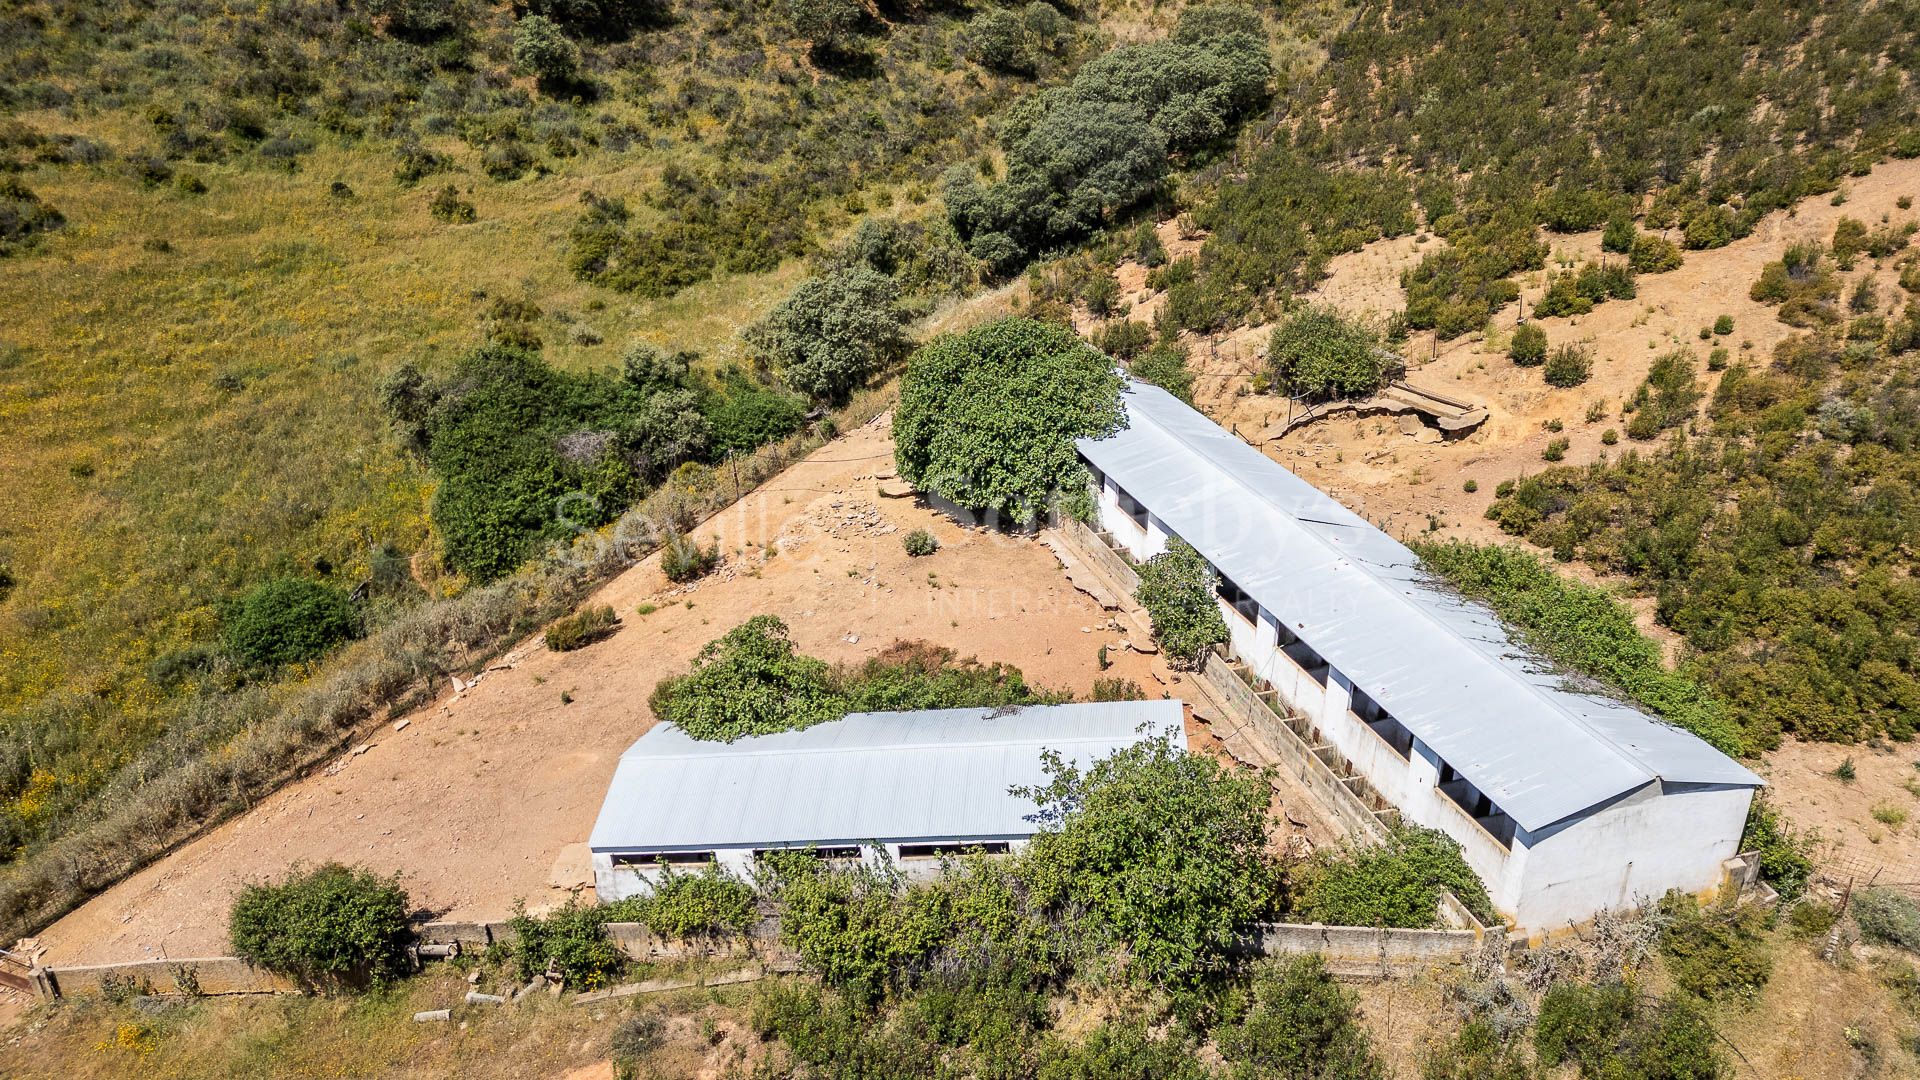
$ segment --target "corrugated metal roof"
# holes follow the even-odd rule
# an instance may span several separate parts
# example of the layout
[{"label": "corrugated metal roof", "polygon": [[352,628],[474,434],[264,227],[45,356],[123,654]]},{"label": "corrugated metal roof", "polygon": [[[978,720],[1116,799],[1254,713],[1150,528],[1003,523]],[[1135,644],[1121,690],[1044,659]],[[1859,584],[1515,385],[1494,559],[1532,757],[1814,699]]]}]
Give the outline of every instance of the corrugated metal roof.
[{"label": "corrugated metal roof", "polygon": [[1579,691],[1523,651],[1486,607],[1467,601],[1433,580],[1409,549],[1167,392],[1136,381],[1123,394],[1130,426],[1110,438],[1078,441],[1081,453],[1386,709],[1528,830],[1537,829],[1652,781],[1760,785],[1759,778],[1703,741],[1619,701]]},{"label": "corrugated metal roof", "polygon": [[1160,700],[1023,707],[1005,710],[969,709],[857,714],[805,729],[721,743],[695,740],[672,724],[658,724],[623,753],[589,842],[595,851],[643,851],[959,838],[1023,837],[1034,832],[1032,801],[1009,794],[1009,787],[1045,784],[1040,751],[1052,749],[1081,767],[1149,737],[1167,737],[1186,747],[1180,701]]}]

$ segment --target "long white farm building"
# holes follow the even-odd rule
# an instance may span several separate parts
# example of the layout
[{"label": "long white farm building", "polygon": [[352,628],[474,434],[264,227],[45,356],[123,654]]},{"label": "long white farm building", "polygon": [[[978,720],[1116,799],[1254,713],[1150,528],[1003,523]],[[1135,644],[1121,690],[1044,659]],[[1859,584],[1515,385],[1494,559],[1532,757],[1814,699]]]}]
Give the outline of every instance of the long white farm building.
[{"label": "long white farm building", "polygon": [[1129,426],[1111,437],[1077,443],[1096,483],[1099,524],[1134,560],[1148,559],[1176,535],[1194,547],[1219,574],[1218,594],[1236,655],[1318,730],[1408,821],[1441,830],[1458,840],[1501,911],[1528,931],[1546,931],[1677,888],[1695,893],[1716,889],[1737,849],[1759,777],[1696,737],[1621,702],[1569,687],[1564,677],[1530,659],[1490,612],[1432,581],[1409,549],[1167,392],[1132,382],[1123,395]]},{"label": "long white farm building", "polygon": [[1181,702],[1163,700],[857,714],[802,730],[721,742],[695,740],[670,723],[654,726],[622,755],[589,842],[599,898],[605,902],[645,892],[665,867],[697,868],[713,862],[744,876],[768,850],[812,847],[823,859],[874,860],[882,851],[909,874],[937,869],[943,856],[971,851],[1008,852],[1024,846],[1037,829],[1035,803],[1009,789],[1046,784],[1043,750],[1081,767],[1146,739],[1164,739],[1186,748]]}]

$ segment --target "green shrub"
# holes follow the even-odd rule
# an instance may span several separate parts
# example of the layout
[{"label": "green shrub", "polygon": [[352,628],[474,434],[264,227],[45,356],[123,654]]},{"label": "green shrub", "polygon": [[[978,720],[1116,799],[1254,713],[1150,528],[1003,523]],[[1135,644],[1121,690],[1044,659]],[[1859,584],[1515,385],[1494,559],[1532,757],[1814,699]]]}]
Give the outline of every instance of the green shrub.
[{"label": "green shrub", "polygon": [[626,1016],[615,1027],[609,1041],[609,1052],[614,1062],[617,1080],[639,1080],[639,1063],[665,1044],[665,1021],[658,1015],[651,1012]]},{"label": "green shrub", "polygon": [[933,555],[940,546],[936,538],[925,529],[915,529],[903,538],[903,548],[909,557],[923,557]]},{"label": "green shrub", "polygon": [[1163,389],[1191,405],[1195,375],[1189,367],[1186,347],[1175,341],[1164,341],[1155,345],[1133,362],[1129,370],[1135,378]]},{"label": "green shrub", "polygon": [[440,188],[429,201],[429,210],[433,217],[447,223],[471,223],[477,219],[477,213],[474,206],[460,197],[458,189],[451,183]]},{"label": "green shrub", "polygon": [[1791,900],[1802,895],[1814,869],[1811,857],[1812,839],[1805,834],[1794,831],[1763,794],[1757,792],[1751,803],[1741,843],[1741,851],[1757,852],[1760,860],[1761,875],[1783,898]]},{"label": "green shrub", "polygon": [[359,635],[361,622],[357,608],[346,593],[327,585],[300,578],[278,578],[255,587],[223,611],[221,619],[223,642],[231,657],[245,666],[264,668],[315,659],[339,643]]},{"label": "green shrub", "polygon": [[606,925],[619,909],[570,899],[565,905],[542,916],[528,915],[522,902],[516,902],[510,921],[515,937],[513,957],[522,980],[543,974],[556,974],[571,990],[590,991],[613,984],[630,963],[606,931]]},{"label": "green shrub", "polygon": [[1703,909],[1692,897],[1673,891],[1661,900],[1660,909],[1667,921],[1660,934],[1660,948],[1667,970],[1677,986],[1710,1002],[1735,997],[1750,1003],[1756,1000],[1772,973],[1772,958],[1764,936],[1766,914],[1756,906],[1719,906]]},{"label": "green shrub", "polygon": [[1548,340],[1544,329],[1533,323],[1525,323],[1515,329],[1508,352],[1509,357],[1517,366],[1532,367],[1543,365],[1548,357]]},{"label": "green shrub", "polygon": [[396,979],[408,970],[407,949],[411,941],[408,895],[396,879],[329,862],[307,871],[296,866],[279,883],[249,883],[236,895],[229,917],[229,938],[236,955],[250,963],[314,987],[330,989]]},{"label": "green shrub", "polygon": [[1550,440],[1543,449],[1542,458],[1549,462],[1557,462],[1562,461],[1571,444],[1569,439],[1563,437]]},{"label": "green shrub", "polygon": [[1920,904],[1905,894],[1890,888],[1868,888],[1853,894],[1850,910],[1864,940],[1878,944],[1889,945],[1920,954]]},{"label": "green shrub", "polygon": [[1090,480],[1073,444],[1077,437],[1102,437],[1121,426],[1120,381],[1109,359],[1067,329],[1016,317],[987,324],[962,334],[941,336],[920,349],[909,361],[892,422],[898,473],[919,490],[971,509],[997,512],[1023,523],[1039,519],[1057,494],[1084,491]]},{"label": "green shrub", "polygon": [[1684,1000],[1657,1001],[1643,1000],[1632,986],[1616,982],[1592,984],[1565,981],[1550,989],[1540,1003],[1534,1041],[1538,1061],[1546,1067],[1574,1063],[1582,1080],[1716,1080],[1728,1071],[1712,1025],[1696,1006]]},{"label": "green shrub", "polygon": [[1220,1051],[1230,1064],[1229,1075],[1236,1080],[1262,1080],[1273,1077],[1312,1077],[1321,1080],[1385,1080],[1390,1072],[1374,1053],[1360,1019],[1357,994],[1338,985],[1327,972],[1322,957],[1309,954],[1265,964],[1251,982],[1251,1004],[1243,1016],[1219,1034]]},{"label": "green shrub", "polygon": [[805,421],[808,409],[806,398],[757,382],[736,366],[730,366],[720,375],[718,391],[707,396],[701,407],[710,431],[710,447],[714,458],[746,453],[797,432]]},{"label": "green shrub", "polygon": [[1500,922],[1482,882],[1466,864],[1457,843],[1436,830],[1408,826],[1395,829],[1388,842],[1317,851],[1313,859],[1295,871],[1291,884],[1290,915],[1297,920],[1332,925],[1419,928],[1437,927],[1439,894],[1448,889],[1484,923]]},{"label": "green shrub", "polygon": [[1147,700],[1147,694],[1134,680],[1117,677],[1095,679],[1088,700],[1096,702]]},{"label": "green shrub", "polygon": [[669,867],[647,896],[626,902],[619,912],[643,923],[656,934],[678,939],[744,932],[758,917],[754,887],[713,864],[696,873],[675,872]]},{"label": "green shrub", "polygon": [[1582,347],[1569,344],[1560,347],[1553,352],[1543,367],[1543,377],[1549,385],[1561,388],[1571,388],[1585,383],[1591,375],[1592,360],[1590,351]]},{"label": "green shrub", "polygon": [[619,624],[620,620],[610,605],[590,605],[549,625],[544,634],[545,643],[550,650],[558,652],[575,650],[598,641],[612,634]]},{"label": "green shrub", "polygon": [[1515,1043],[1501,1037],[1491,1024],[1483,1020],[1471,1020],[1462,1026],[1449,1042],[1432,1047],[1422,1065],[1421,1080],[1535,1080],[1535,1073],[1528,1059]]},{"label": "green shrub", "polygon": [[660,567],[668,580],[675,583],[686,583],[704,576],[712,571],[721,561],[718,540],[703,549],[696,540],[680,532],[669,536],[661,546]]},{"label": "green shrub", "polygon": [[1478,485],[1475,479],[1470,478],[1463,483],[1463,492],[1470,494],[1475,493],[1478,489]]},{"label": "green shrub", "polygon": [[46,233],[63,227],[66,219],[60,212],[47,204],[15,176],[0,174],[0,259],[29,251],[40,243]]},{"label": "green shrub", "polygon": [[1303,309],[1287,317],[1272,333],[1268,354],[1275,382],[1295,395],[1316,399],[1363,397],[1379,390],[1399,361],[1383,350],[1377,332],[1329,307]]},{"label": "green shrub", "polygon": [[842,712],[903,711],[954,708],[991,708],[1066,701],[1069,696],[1029,687],[1019,669],[1001,663],[983,664],[973,658],[959,659],[953,650],[923,642],[898,641],[859,665],[836,668],[830,675]]},{"label": "green shrub", "polygon": [[837,718],[843,713],[830,681],[830,668],[822,661],[797,653],[785,623],[774,615],[756,616],[703,647],[687,674],[660,682],[648,702],[658,718],[675,724],[693,738],[719,741],[797,729]]},{"label": "green shrub", "polygon": [[1608,428],[1602,431],[1600,438],[1603,445],[1611,446],[1617,444],[1619,440],[1619,434],[1617,430],[1612,428]]},{"label": "green shrub", "polygon": [[545,88],[570,83],[578,72],[579,51],[554,22],[541,15],[526,15],[516,24],[513,36],[513,58],[516,66],[533,75]]},{"label": "green shrub", "polygon": [[1216,576],[1209,563],[1184,541],[1176,537],[1170,539],[1164,552],[1154,556],[1139,568],[1139,584],[1134,596],[1151,618],[1154,636],[1172,666],[1188,671],[1202,667],[1209,649],[1228,640],[1228,631],[1215,597]]},{"label": "green shrub", "polygon": [[1731,334],[1735,328],[1734,319],[1729,315],[1723,314],[1717,317],[1713,325],[1713,333],[1720,336],[1725,336]]}]

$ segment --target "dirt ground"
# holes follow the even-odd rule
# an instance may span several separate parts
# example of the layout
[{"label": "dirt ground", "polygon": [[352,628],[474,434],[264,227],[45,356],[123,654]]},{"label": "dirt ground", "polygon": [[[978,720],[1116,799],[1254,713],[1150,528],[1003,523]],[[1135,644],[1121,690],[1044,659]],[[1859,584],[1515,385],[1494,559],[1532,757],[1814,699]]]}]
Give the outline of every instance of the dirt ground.
[{"label": "dirt ground", "polygon": [[[1839,745],[1791,740],[1767,755],[1758,770],[1769,780],[1771,801],[1797,826],[1817,833],[1816,862],[1833,887],[1850,881],[1920,887],[1920,744]],[[1852,762],[1854,779],[1846,780],[1837,775],[1844,762]]]},{"label": "dirt ground", "polygon": [[[862,660],[900,639],[921,639],[1022,669],[1030,683],[1085,694],[1098,676],[1133,679],[1150,693],[1189,697],[1192,690],[1155,657],[1127,649],[1127,630],[1072,584],[1040,541],[967,528],[914,500],[879,494],[893,467],[887,415],[816,452],[695,532],[720,544],[726,560],[716,572],[690,585],[672,586],[651,558],[609,583],[592,601],[611,604],[624,622],[613,637],[575,653],[551,654],[537,638],[524,642],[465,688],[377,732],[319,773],[286,786],[245,816],[216,828],[60,920],[39,937],[48,965],[225,954],[228,899],[243,882],[280,875],[291,863],[337,860],[401,874],[416,903],[445,918],[505,918],[517,897],[537,911],[565,899],[559,884],[584,885],[584,844],[619,754],[653,722],[645,701],[660,678],[683,671],[699,647],[757,613],[780,614],[805,652],[834,662]],[[942,545],[932,557],[908,558],[901,539],[914,528],[928,528]],[[1200,722],[1189,726],[1196,751],[1224,753]],[[1276,821],[1302,817],[1275,800]],[[1100,671],[1096,653],[1108,645],[1112,669]]]}]

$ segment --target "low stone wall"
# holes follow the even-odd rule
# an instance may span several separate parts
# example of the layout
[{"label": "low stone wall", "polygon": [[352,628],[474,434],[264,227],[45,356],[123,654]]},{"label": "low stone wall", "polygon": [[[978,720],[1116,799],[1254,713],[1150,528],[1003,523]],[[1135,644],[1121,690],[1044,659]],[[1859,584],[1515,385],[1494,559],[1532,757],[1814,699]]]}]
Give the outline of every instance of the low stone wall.
[{"label": "low stone wall", "polygon": [[1130,598],[1139,588],[1139,574],[1105,541],[1087,525],[1064,515],[1059,526],[1061,534],[1074,545],[1075,553],[1088,562],[1105,575]]},{"label": "low stone wall", "polygon": [[[641,923],[613,922],[605,924],[609,936],[630,959],[641,962],[730,957],[767,953],[777,946],[778,925],[776,920],[766,920],[752,928],[744,937],[684,940],[661,937]],[[426,945],[460,944],[462,951],[478,951],[496,943],[511,943],[516,937],[510,921],[485,922],[433,922],[422,925],[418,931],[419,942]]]},{"label": "low stone wall", "polygon": [[299,992],[301,988],[291,980],[232,957],[142,961],[56,968],[36,968],[33,977],[37,996],[44,1000],[80,996],[105,996],[112,993],[220,995]]},{"label": "low stone wall", "polygon": [[1332,974],[1350,977],[1407,976],[1431,969],[1459,965],[1483,948],[1487,937],[1470,930],[1432,930],[1371,928],[1292,924],[1267,924],[1260,927],[1251,945],[1265,956],[1321,955]]}]

